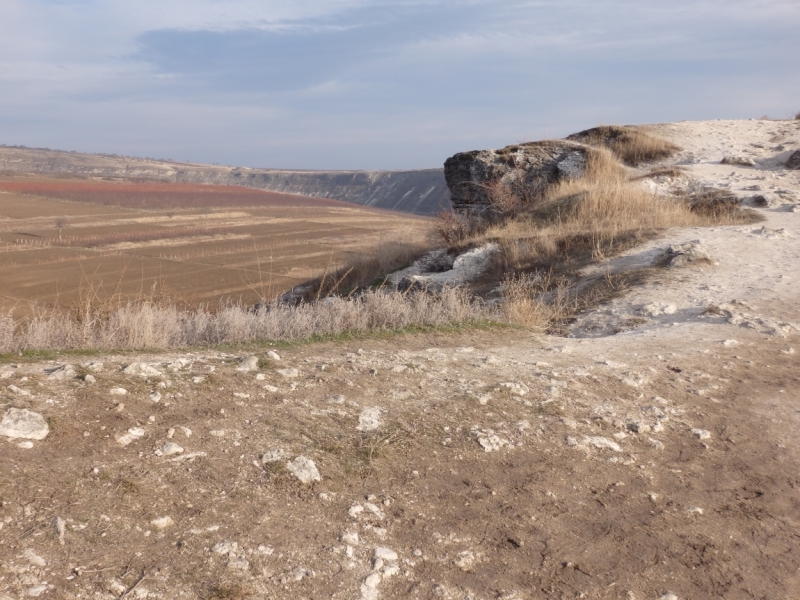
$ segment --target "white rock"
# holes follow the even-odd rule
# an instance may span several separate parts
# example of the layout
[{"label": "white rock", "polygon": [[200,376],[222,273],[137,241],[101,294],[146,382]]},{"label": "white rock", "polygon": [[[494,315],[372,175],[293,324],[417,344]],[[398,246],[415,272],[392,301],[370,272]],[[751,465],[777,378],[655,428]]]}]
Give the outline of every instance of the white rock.
[{"label": "white rock", "polygon": [[211,548],[213,552],[219,555],[227,555],[234,554],[238,552],[239,546],[237,542],[233,541],[227,541],[223,542],[219,542]]},{"label": "white rock", "polygon": [[289,367],[291,368],[279,369],[276,372],[286,378],[295,378],[299,376],[299,372],[298,369]]},{"label": "white rock", "polygon": [[677,595],[671,592],[667,592],[658,599],[661,600],[679,600]]},{"label": "white rock", "polygon": [[22,449],[32,449],[34,446],[33,442],[29,441],[25,441],[18,443],[17,446]]},{"label": "white rock", "polygon": [[149,397],[152,402],[156,403],[160,401],[162,396],[161,397],[161,393],[157,391],[154,391],[150,393]]},{"label": "white rock", "polygon": [[620,446],[616,443],[604,437],[598,437],[588,436],[584,438],[584,442],[593,446],[599,449],[609,449],[615,452],[621,452],[622,450]]},{"label": "white rock", "polygon": [[168,442],[161,447],[161,451],[163,456],[169,456],[177,454],[180,454],[184,452],[184,448],[173,442]]},{"label": "white rock", "polygon": [[273,393],[277,393],[280,389],[276,387],[268,384],[263,386],[266,391]]},{"label": "white rock", "polygon": [[137,439],[142,438],[145,434],[145,430],[141,428],[135,427],[129,429],[126,433],[115,436],[116,441],[122,446],[126,446]]},{"label": "white rock", "polygon": [[192,382],[195,384],[199,384],[204,382],[205,381],[205,377],[203,376],[195,376],[193,377],[192,378]]},{"label": "white rock", "polygon": [[272,360],[278,361],[282,360],[281,359],[277,352],[271,350],[266,353],[266,356]]},{"label": "white rock", "polygon": [[151,523],[154,527],[160,530],[164,529],[175,524],[171,517],[167,516],[163,517],[157,518],[152,520]]},{"label": "white rock", "polygon": [[12,393],[19,396],[29,397],[31,394],[29,391],[22,389],[17,386],[12,384],[6,387]]},{"label": "white rock", "polygon": [[359,416],[359,425],[355,428],[359,431],[373,431],[379,428],[382,424],[381,417],[382,409],[379,407],[365,407]]},{"label": "white rock", "polygon": [[45,584],[38,584],[26,590],[26,594],[31,597],[37,597],[41,595],[48,590],[48,586]]},{"label": "white rock", "polygon": [[263,381],[267,378],[266,377],[263,373],[257,373],[255,377],[256,380],[259,381]]},{"label": "white rock", "polygon": [[701,440],[709,439],[711,437],[711,433],[707,430],[701,429],[692,429],[692,434],[697,438]]},{"label": "white rock", "polygon": [[52,525],[58,538],[60,544],[63,545],[65,544],[66,523],[64,519],[58,516],[52,520]]},{"label": "white rock", "polygon": [[702,515],[704,514],[704,510],[702,508],[698,507],[690,507],[688,511],[689,513]]},{"label": "white rock", "polygon": [[47,566],[47,561],[43,558],[35,553],[32,549],[27,548],[24,553],[25,558],[33,565],[37,567],[43,568]]},{"label": "white rock", "polygon": [[17,438],[39,440],[46,438],[49,433],[49,425],[43,416],[37,413],[25,409],[9,408],[4,414],[2,421],[0,421],[0,435],[12,438]]},{"label": "white rock", "polygon": [[258,356],[253,355],[241,359],[237,370],[246,372],[249,371],[258,370],[258,364],[259,360]]},{"label": "white rock", "polygon": [[299,480],[303,483],[310,483],[321,480],[321,476],[313,460],[301,455],[297,457],[294,461],[288,461],[287,466],[288,470]]},{"label": "white rock", "polygon": [[352,518],[356,518],[364,512],[364,507],[359,504],[353,504],[348,511],[349,516]]},{"label": "white rock", "polygon": [[730,347],[736,346],[740,343],[736,340],[732,339],[727,339],[722,342],[722,346]]},{"label": "white rock", "polygon": [[185,454],[180,455],[173,458],[169,459],[170,462],[179,462],[190,461],[196,458],[199,458],[207,456],[207,453],[202,451],[196,451],[198,452],[193,452]]},{"label": "white rock", "polygon": [[123,373],[130,375],[135,375],[143,377],[157,377],[162,375],[162,373],[153,367],[145,363],[138,362],[134,362],[123,369]]},{"label": "white rock", "polygon": [[83,379],[85,383],[89,384],[93,384],[97,382],[96,378],[92,375],[90,374],[86,374]]},{"label": "white rock", "polygon": [[267,464],[276,462],[280,461],[284,459],[286,455],[282,449],[274,449],[266,452],[262,454],[261,459],[262,463]]},{"label": "white rock", "polygon": [[377,547],[374,552],[374,557],[377,559],[381,559],[388,562],[393,562],[398,560],[398,556],[396,552],[388,548],[384,547]]},{"label": "white rock", "polygon": [[76,373],[74,369],[71,365],[64,365],[51,370],[50,369],[47,375],[47,379],[52,380],[60,380],[71,379],[75,377]]},{"label": "white rock", "polygon": [[381,580],[381,575],[378,573],[372,573],[364,580],[364,585],[370,588],[376,588],[380,584]]},{"label": "white rock", "polygon": [[358,546],[360,541],[359,538],[358,533],[354,532],[345,532],[342,536],[342,542],[350,546]]},{"label": "white rock", "polygon": [[111,395],[118,396],[123,396],[128,394],[128,392],[125,388],[117,387],[116,387],[109,390],[109,394]]}]

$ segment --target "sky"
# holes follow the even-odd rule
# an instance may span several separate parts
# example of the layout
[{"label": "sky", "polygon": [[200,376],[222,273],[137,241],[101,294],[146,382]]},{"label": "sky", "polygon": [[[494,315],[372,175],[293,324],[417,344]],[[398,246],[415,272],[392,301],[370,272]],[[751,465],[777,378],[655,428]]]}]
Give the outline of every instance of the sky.
[{"label": "sky", "polygon": [[107,153],[264,168],[311,169],[407,169],[440,167],[448,156],[461,151],[562,136],[596,125],[761,117],[788,118],[800,111],[800,5],[797,0],[445,0],[167,0],[0,0],[0,144]]}]

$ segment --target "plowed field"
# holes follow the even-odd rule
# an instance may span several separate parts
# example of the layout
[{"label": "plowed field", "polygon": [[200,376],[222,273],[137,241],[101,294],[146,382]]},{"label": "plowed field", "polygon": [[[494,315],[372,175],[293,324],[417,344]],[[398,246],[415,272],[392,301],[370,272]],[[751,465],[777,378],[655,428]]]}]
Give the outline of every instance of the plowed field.
[{"label": "plowed field", "polygon": [[340,265],[356,254],[369,252],[384,241],[421,242],[427,234],[431,221],[413,216],[364,208],[339,201],[225,186],[31,178],[0,179],[0,312],[12,311],[18,316],[43,308],[75,306],[90,293],[105,299],[115,296],[124,299],[159,291],[192,305],[230,300],[251,303],[283,293],[307,279]]}]

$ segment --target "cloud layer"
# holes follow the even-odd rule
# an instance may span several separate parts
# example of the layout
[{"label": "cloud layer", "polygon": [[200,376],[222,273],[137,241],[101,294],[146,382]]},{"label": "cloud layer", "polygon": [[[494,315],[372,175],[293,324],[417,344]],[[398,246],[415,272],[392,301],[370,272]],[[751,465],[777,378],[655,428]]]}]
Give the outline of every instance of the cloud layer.
[{"label": "cloud layer", "polygon": [[98,0],[8,0],[0,31],[0,143],[166,157],[184,160],[283,168],[418,168],[438,166],[453,152],[564,134],[599,123],[750,117],[766,113],[782,118],[800,110],[800,83],[796,63],[800,42],[800,14],[794,1],[677,1],[669,3],[616,0],[529,1],[441,0],[395,2],[311,0],[290,3],[254,0],[173,2]]}]

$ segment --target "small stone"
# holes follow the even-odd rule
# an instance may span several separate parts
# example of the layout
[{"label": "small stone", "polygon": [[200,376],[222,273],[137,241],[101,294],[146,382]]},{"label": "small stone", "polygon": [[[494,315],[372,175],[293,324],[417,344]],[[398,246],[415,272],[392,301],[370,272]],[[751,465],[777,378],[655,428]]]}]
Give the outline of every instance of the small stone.
[{"label": "small stone", "polygon": [[86,374],[83,379],[85,383],[89,384],[93,384],[97,382],[97,379],[91,374]]},{"label": "small stone", "polygon": [[400,572],[400,567],[396,564],[389,564],[384,567],[382,573],[383,571],[383,577],[386,578],[392,577],[396,575]]},{"label": "small stone", "polygon": [[273,393],[277,393],[280,389],[276,387],[268,384],[263,386],[266,391]]},{"label": "small stone", "polygon": [[375,558],[384,560],[388,562],[393,562],[398,560],[398,556],[396,552],[388,548],[384,547],[378,547],[375,549],[374,556]]},{"label": "small stone", "polygon": [[412,551],[412,555],[416,557],[420,557],[424,554],[423,553],[421,549],[416,549]]},{"label": "small stone", "polygon": [[282,360],[281,359],[277,352],[271,350],[266,353],[266,356],[272,360],[278,361]]},{"label": "small stone", "polygon": [[359,425],[355,428],[359,431],[373,431],[379,428],[382,424],[381,417],[382,408],[378,407],[368,407],[363,409],[359,417]]},{"label": "small stone", "polygon": [[199,384],[204,382],[205,381],[205,377],[203,376],[195,376],[193,377],[192,378],[192,382],[195,384]]},{"label": "small stone", "polygon": [[154,527],[160,530],[164,529],[175,524],[171,517],[167,516],[163,517],[154,519],[150,522]]},{"label": "small stone", "polygon": [[257,373],[255,377],[256,380],[259,381],[263,381],[267,378],[266,377],[263,373]]},{"label": "small stone", "polygon": [[249,371],[258,370],[259,357],[253,355],[241,359],[239,365],[236,370],[245,372]]},{"label": "small stone", "polygon": [[25,409],[9,408],[4,414],[3,418],[0,422],[0,435],[11,438],[20,439],[41,440],[47,437],[49,433],[49,426],[43,415]]},{"label": "small stone", "polygon": [[287,368],[283,369],[277,369],[277,373],[286,378],[295,378],[299,376],[299,370],[295,368]]},{"label": "small stone", "polygon": [[722,341],[722,345],[726,347],[731,347],[736,346],[740,343],[737,340],[729,339]]},{"label": "small stone", "polygon": [[26,590],[26,594],[31,597],[37,597],[41,595],[48,590],[48,586],[45,584],[38,584]]},{"label": "small stone", "polygon": [[743,156],[735,156],[726,156],[721,160],[721,164],[740,166],[755,166],[755,161],[751,158]]},{"label": "small stone", "polygon": [[62,518],[57,516],[52,520],[52,525],[58,538],[60,544],[64,545],[65,543],[66,521]]},{"label": "small stone", "polygon": [[711,437],[711,433],[707,430],[701,429],[692,429],[692,434],[697,438],[701,440],[709,439]]},{"label": "small stone", "polygon": [[184,448],[173,442],[168,442],[163,445],[160,450],[163,456],[169,456],[177,454],[180,454],[184,452]]},{"label": "small stone", "polygon": [[128,392],[125,388],[117,387],[116,387],[109,390],[109,394],[111,395],[118,396],[123,396],[128,394]]},{"label": "small stone", "polygon": [[17,386],[12,384],[6,387],[12,393],[19,396],[28,397],[32,395],[29,391],[22,389]]},{"label": "small stone", "polygon": [[342,542],[350,546],[354,546],[354,547],[359,545],[360,541],[358,533],[354,532],[345,532],[342,536]]},{"label": "small stone", "polygon": [[35,553],[32,549],[29,548],[25,550],[24,555],[28,562],[33,565],[37,567],[43,568],[47,566],[47,561],[43,558]]},{"label": "small stone", "polygon": [[150,393],[149,397],[152,402],[156,403],[160,401],[162,397],[161,393],[158,391],[154,391]]},{"label": "small stone", "polygon": [[130,375],[136,375],[142,377],[158,377],[163,375],[162,373],[153,367],[145,363],[138,362],[134,362],[123,369],[123,373]]},{"label": "small stone", "polygon": [[346,398],[342,395],[333,395],[329,401],[330,403],[335,404],[344,404]]},{"label": "small stone", "polygon": [[261,460],[263,464],[268,464],[277,462],[283,460],[287,454],[281,449],[274,449],[266,452],[261,455]]},{"label": "small stone", "polygon": [[649,424],[642,422],[634,422],[628,424],[628,429],[636,433],[645,433],[651,431],[651,427]]},{"label": "small stone", "polygon": [[76,375],[74,368],[70,365],[64,365],[48,371],[47,379],[52,380],[56,380],[61,381],[74,378]]},{"label": "small stone", "polygon": [[349,516],[352,518],[356,518],[364,512],[364,507],[359,504],[353,504],[348,511]]},{"label": "small stone", "polygon": [[688,511],[689,513],[694,514],[703,515],[704,511],[702,508],[698,507],[690,507]]},{"label": "small stone", "polygon": [[661,600],[679,600],[677,596],[673,593],[671,592],[667,592],[658,599]]},{"label": "small stone", "polygon": [[115,438],[118,443],[123,446],[126,446],[137,439],[143,437],[145,434],[145,430],[141,428],[135,427],[136,428],[131,428],[124,434],[117,435]]},{"label": "small stone", "polygon": [[587,443],[599,449],[607,449],[611,450],[615,452],[621,452],[621,447],[616,443],[604,437],[590,437],[588,436],[584,438],[585,443]]},{"label": "small stone", "polygon": [[294,476],[303,483],[306,484],[318,481],[322,479],[314,461],[304,456],[298,456],[295,460],[287,463],[287,467]]},{"label": "small stone", "polygon": [[382,579],[380,573],[372,573],[364,580],[364,585],[370,588],[376,588],[380,583]]},{"label": "small stone", "polygon": [[212,550],[215,554],[222,555],[226,555],[235,554],[238,550],[239,547],[237,542],[233,541],[227,541],[223,542],[220,542],[213,546]]}]

